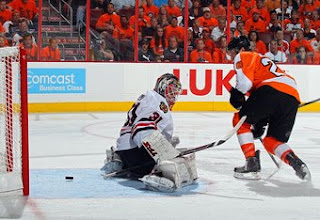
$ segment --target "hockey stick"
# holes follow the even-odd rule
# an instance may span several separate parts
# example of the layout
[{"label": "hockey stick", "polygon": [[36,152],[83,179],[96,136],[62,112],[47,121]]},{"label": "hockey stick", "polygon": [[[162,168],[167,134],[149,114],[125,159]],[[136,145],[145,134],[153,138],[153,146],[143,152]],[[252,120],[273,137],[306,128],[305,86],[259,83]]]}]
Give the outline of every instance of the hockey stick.
[{"label": "hockey stick", "polygon": [[298,108],[311,104],[315,103],[316,102],[320,101],[320,98],[314,100],[307,102],[306,102],[302,104],[300,104]]},{"label": "hockey stick", "polygon": [[[277,161],[272,154],[267,151],[268,154],[274,163],[277,167],[279,170],[280,166],[279,162],[277,162]],[[262,145],[263,145],[263,140],[262,142],[261,136],[259,139]]]},{"label": "hockey stick", "polygon": [[[231,138],[237,131],[239,129],[246,119],[247,116],[243,116],[233,129],[231,130],[222,138],[209,144],[198,147],[192,148],[181,152],[176,158],[179,157],[192,153],[197,152],[203,150],[221,145]],[[101,174],[105,179],[111,177],[119,176],[124,174],[128,172],[151,164],[154,161],[151,161],[144,164],[131,167],[130,167],[126,169],[114,172],[107,174]]]},{"label": "hockey stick", "polygon": [[184,155],[192,153],[203,150],[214,147],[218,146],[224,143],[228,140],[234,135],[244,122],[245,121],[247,116],[243,116],[233,129],[229,131],[227,135],[221,139],[213,142],[209,144],[194,148],[189,149],[182,152],[177,156],[180,157]]}]

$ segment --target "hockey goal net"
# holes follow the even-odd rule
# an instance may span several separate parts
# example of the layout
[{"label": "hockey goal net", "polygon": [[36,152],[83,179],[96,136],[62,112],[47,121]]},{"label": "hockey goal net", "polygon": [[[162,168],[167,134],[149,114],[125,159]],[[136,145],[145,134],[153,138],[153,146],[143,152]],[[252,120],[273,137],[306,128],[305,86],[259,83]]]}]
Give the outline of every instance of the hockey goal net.
[{"label": "hockey goal net", "polygon": [[22,191],[24,195],[29,195],[29,177],[28,154],[28,121],[27,98],[27,81],[26,58],[25,52],[17,47],[6,47],[4,48],[0,48],[0,194],[17,191]]}]

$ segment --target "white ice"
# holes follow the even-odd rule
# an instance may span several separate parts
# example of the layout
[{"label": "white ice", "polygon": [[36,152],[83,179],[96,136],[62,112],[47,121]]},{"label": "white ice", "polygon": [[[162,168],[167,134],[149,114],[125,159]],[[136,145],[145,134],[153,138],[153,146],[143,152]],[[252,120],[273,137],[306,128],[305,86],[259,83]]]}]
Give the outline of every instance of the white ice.
[{"label": "white ice", "polygon": [[[320,219],[320,132],[319,113],[298,113],[296,123],[289,144],[300,158],[307,164],[312,174],[312,183],[301,181],[294,173],[293,169],[284,163],[279,171],[270,177],[277,169],[261,144],[257,140],[256,148],[261,150],[262,179],[258,181],[237,180],[233,176],[233,167],[244,164],[244,158],[235,135],[223,145],[196,153],[199,178],[197,183],[174,193],[168,194],[146,191],[140,182],[117,179],[104,180],[100,175],[99,169],[103,164],[105,157],[105,150],[114,144],[120,129],[126,118],[126,113],[94,113],[90,114],[52,114],[30,115],[29,128],[30,140],[30,196],[26,198],[16,197],[0,197],[0,218],[13,217],[25,219],[238,219]],[[232,113],[204,113],[174,113],[175,133],[181,140],[180,147],[193,147],[206,144],[222,137],[231,129]],[[73,181],[65,180],[65,176],[74,176]]]}]

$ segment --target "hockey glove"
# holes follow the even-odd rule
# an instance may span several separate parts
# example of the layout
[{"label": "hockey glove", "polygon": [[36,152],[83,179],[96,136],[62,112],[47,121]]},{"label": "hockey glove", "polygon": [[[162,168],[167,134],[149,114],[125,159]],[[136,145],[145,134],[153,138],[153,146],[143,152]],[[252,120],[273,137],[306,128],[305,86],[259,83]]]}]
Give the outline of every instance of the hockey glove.
[{"label": "hockey glove", "polygon": [[230,91],[231,97],[230,95],[230,100],[229,100],[231,105],[238,110],[240,109],[245,102],[245,95],[236,89],[232,87]]},{"label": "hockey glove", "polygon": [[264,133],[266,129],[268,123],[268,119],[264,119],[260,121],[253,125],[252,124],[252,129],[251,129],[254,139],[259,139]]}]

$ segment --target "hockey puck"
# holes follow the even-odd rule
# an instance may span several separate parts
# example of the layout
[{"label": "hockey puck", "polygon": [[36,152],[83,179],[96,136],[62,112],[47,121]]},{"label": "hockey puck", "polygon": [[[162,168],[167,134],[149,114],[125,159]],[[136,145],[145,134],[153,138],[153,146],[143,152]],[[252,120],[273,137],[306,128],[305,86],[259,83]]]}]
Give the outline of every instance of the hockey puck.
[{"label": "hockey puck", "polygon": [[65,179],[68,180],[73,180],[73,177],[71,176],[65,176]]}]

